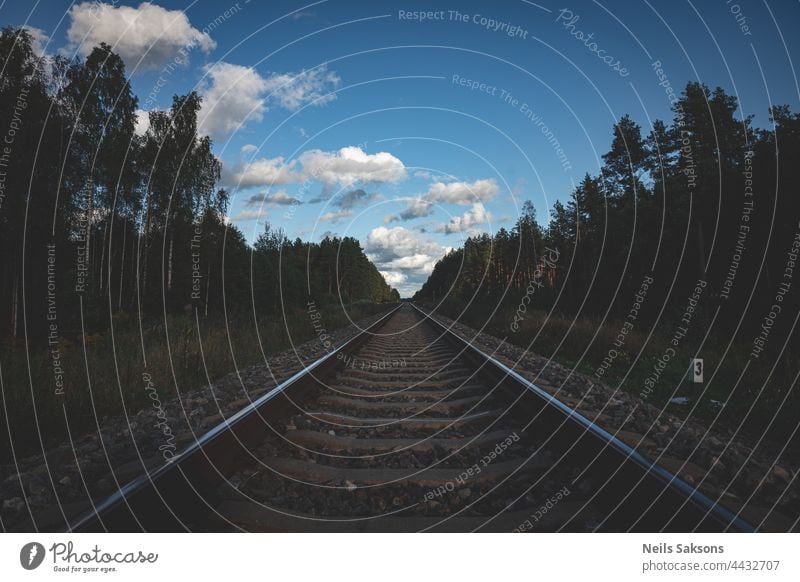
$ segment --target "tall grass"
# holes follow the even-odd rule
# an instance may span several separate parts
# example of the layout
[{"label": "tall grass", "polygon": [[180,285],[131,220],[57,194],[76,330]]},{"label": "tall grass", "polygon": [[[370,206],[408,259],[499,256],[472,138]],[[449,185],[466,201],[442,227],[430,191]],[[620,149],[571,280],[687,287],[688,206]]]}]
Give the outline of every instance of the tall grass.
[{"label": "tall grass", "polygon": [[[40,438],[45,446],[65,441],[69,437],[93,430],[106,417],[135,412],[151,405],[142,376],[146,372],[163,401],[202,386],[226,374],[265,361],[263,357],[308,340],[317,335],[305,309],[256,318],[250,313],[237,313],[226,318],[219,316],[204,318],[189,314],[139,322],[124,314],[114,315],[109,331],[60,338],[58,345],[63,378],[63,395],[57,395],[52,355],[43,341],[26,343],[18,341],[5,344],[0,359],[0,378],[3,382],[0,420],[0,462],[9,462],[12,457],[8,440],[12,440],[16,456],[41,451]],[[319,306],[328,332],[346,326],[351,322],[388,309],[389,305],[358,303],[344,309],[338,304]]]},{"label": "tall grass", "polygon": [[[749,361],[750,344],[739,337],[731,343],[729,337],[712,333],[704,338],[706,331],[700,321],[694,322],[687,336],[680,339],[677,346],[671,343],[678,325],[667,321],[654,327],[639,325],[627,334],[621,346],[616,344],[623,321],[588,318],[572,318],[557,314],[547,316],[546,311],[528,310],[517,331],[511,329],[515,308],[502,307],[488,320],[489,309],[477,305],[464,311],[452,304],[444,306],[443,313],[473,327],[480,328],[513,344],[578,370],[592,380],[622,390],[681,417],[696,416],[732,429],[738,429],[782,443],[796,430],[800,416],[800,396],[794,383],[800,368],[800,358],[789,348],[775,364],[775,357]],[[703,383],[692,383],[687,376],[691,358],[703,358],[705,367]],[[654,368],[670,347],[676,351],[657,376]],[[617,355],[602,372],[597,373],[613,348]],[[674,404],[669,401],[678,396],[689,397],[689,404]],[[646,381],[657,377],[651,390]]]}]

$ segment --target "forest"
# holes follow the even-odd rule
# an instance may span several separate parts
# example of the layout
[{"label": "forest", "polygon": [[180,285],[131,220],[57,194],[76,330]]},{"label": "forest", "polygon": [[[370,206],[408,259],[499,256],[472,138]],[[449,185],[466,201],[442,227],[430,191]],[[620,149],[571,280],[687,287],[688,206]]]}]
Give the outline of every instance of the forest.
[{"label": "forest", "polygon": [[[197,116],[201,100],[196,93],[174,97],[170,111],[149,111],[149,128],[143,137],[135,134],[137,100],[128,82],[123,61],[104,44],[94,49],[83,61],[56,56],[48,67],[34,55],[27,30],[6,28],[0,36],[0,60],[5,63],[0,90],[0,124],[7,129],[3,159],[0,246],[3,254],[0,299],[5,311],[0,319],[0,339],[45,337],[55,318],[60,332],[107,328],[109,315],[119,312],[140,313],[145,317],[197,308],[203,316],[233,308],[271,312],[303,306],[310,295],[322,302],[386,301],[399,298],[365,256],[357,240],[330,238],[318,243],[289,240],[268,225],[251,248],[238,228],[225,219],[230,194],[218,187],[221,165],[207,136],[197,135]],[[58,316],[48,320],[48,304]]]},{"label": "forest", "polygon": [[[218,187],[222,163],[214,156],[211,138],[197,134],[200,97],[195,93],[174,96],[170,110],[149,112],[149,127],[143,136],[135,132],[138,101],[131,88],[122,59],[103,43],[81,60],[54,55],[44,59],[35,54],[27,29],[6,27],[0,33],[0,60],[3,64],[0,88],[0,263],[0,343],[3,347],[0,375],[4,388],[4,407],[21,427],[33,423],[29,385],[39,394],[60,396],[90,421],[89,395],[101,401],[104,390],[113,390],[118,382],[127,386],[148,361],[151,367],[178,341],[186,357],[176,373],[164,359],[162,384],[204,382],[199,359],[201,337],[220,362],[210,370],[219,374],[236,368],[232,352],[239,347],[240,365],[262,356],[247,332],[266,325],[265,344],[287,348],[291,339],[307,339],[314,331],[305,311],[308,300],[328,308],[329,325],[334,325],[346,306],[354,306],[353,316],[372,310],[363,306],[399,300],[398,292],[390,288],[354,238],[326,238],[318,243],[290,239],[269,225],[251,246],[240,230],[226,219],[230,193]],[[48,419],[48,410],[61,416],[59,400],[43,396],[36,404],[41,418]],[[229,344],[223,333],[229,326],[242,342]],[[90,395],[86,375],[95,376],[95,393]],[[108,413],[120,409],[109,395]]]},{"label": "forest", "polygon": [[[714,403],[709,412],[716,415],[721,405],[732,422],[769,423],[793,430],[800,404],[795,388],[800,361],[795,326],[798,317],[797,260],[800,249],[800,164],[800,116],[784,105],[771,108],[768,129],[754,128],[752,117],[740,115],[737,99],[720,88],[712,89],[691,81],[674,104],[672,121],[655,120],[647,134],[627,114],[610,131],[611,144],[598,175],[585,175],[566,203],[553,202],[547,225],[538,224],[533,204],[525,202],[513,229],[474,236],[440,260],[415,299],[435,306],[447,313],[562,362],[573,362],[596,379],[619,382],[623,388],[648,398],[656,385],[654,398],[662,405],[677,395],[698,393],[683,380],[690,357],[705,357],[707,385],[702,404]],[[659,381],[653,381],[653,367],[671,341],[677,355]]]},{"label": "forest", "polygon": [[[143,137],[134,132],[137,102],[126,77],[124,63],[106,44],[96,48],[82,61],[55,56],[49,68],[33,54],[30,38],[26,30],[5,28],[0,36],[0,58],[5,65],[0,93],[2,127],[7,128],[3,160],[0,244],[3,250],[0,302],[6,311],[0,321],[0,338],[41,337],[51,328],[47,315],[48,285],[54,282],[59,332],[74,331],[81,325],[90,330],[107,326],[109,313],[140,311],[145,316],[198,308],[203,315],[228,309],[252,308],[270,311],[304,305],[309,294],[320,300],[385,301],[397,298],[354,239],[326,239],[322,243],[292,242],[268,225],[251,249],[237,227],[225,220],[229,193],[217,187],[221,165],[212,152],[211,139],[196,132],[200,99],[196,93],[174,97],[170,111],[151,111],[149,128]],[[81,304],[85,315],[80,323]]]}]

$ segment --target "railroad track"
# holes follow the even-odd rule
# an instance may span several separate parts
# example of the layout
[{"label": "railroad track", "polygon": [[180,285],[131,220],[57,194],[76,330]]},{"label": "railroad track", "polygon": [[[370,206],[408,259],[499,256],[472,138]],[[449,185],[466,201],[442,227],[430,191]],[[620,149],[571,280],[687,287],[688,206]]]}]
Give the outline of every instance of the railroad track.
[{"label": "railroad track", "polygon": [[291,378],[201,438],[170,463],[133,482],[72,524],[73,530],[150,531],[203,530],[296,531],[749,531],[753,528],[670,473],[654,465],[621,442],[500,363],[468,344],[414,305],[400,305],[357,336]]}]

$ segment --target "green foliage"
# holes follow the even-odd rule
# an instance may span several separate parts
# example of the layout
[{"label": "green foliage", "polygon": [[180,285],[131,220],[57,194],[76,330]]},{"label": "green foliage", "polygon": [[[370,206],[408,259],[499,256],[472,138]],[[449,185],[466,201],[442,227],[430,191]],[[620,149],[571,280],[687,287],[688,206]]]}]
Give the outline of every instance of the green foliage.
[{"label": "green foliage", "polygon": [[254,244],[253,269],[254,300],[257,304],[274,309],[303,305],[309,297],[322,304],[336,302],[347,304],[362,301],[377,302],[393,302],[399,300],[399,293],[387,285],[383,277],[365,255],[358,240],[351,237],[327,237],[319,243],[304,242],[298,239],[292,243],[280,229],[274,229],[267,223]]}]

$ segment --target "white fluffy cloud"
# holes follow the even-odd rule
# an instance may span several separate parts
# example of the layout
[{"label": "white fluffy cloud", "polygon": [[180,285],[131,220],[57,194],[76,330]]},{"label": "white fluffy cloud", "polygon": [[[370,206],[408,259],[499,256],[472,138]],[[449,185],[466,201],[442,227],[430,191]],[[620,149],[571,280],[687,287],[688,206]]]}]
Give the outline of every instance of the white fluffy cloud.
[{"label": "white fluffy cloud", "polygon": [[468,205],[480,202],[486,202],[490,200],[499,193],[499,189],[494,179],[481,179],[471,183],[467,182],[438,182],[431,184],[428,191],[424,197],[431,202],[456,204],[463,205]]},{"label": "white fluffy cloud", "polygon": [[351,186],[357,183],[382,182],[396,182],[406,178],[406,169],[403,162],[388,152],[379,152],[375,154],[367,154],[360,147],[350,146],[342,148],[336,152],[326,152],[319,150],[311,150],[303,153],[299,158],[306,176],[319,181],[328,186],[338,185]]},{"label": "white fluffy cloud", "polygon": [[307,72],[274,74],[264,77],[253,68],[220,61],[205,67],[207,80],[201,88],[203,99],[203,108],[200,115],[200,131],[213,137],[222,138],[242,127],[248,122],[262,121],[264,114],[272,104],[293,111],[306,104],[322,105],[334,99],[336,94],[329,94],[341,82],[337,74],[322,67]]},{"label": "white fluffy cloud", "polygon": [[216,137],[222,137],[238,129],[248,121],[261,121],[266,107],[264,96],[267,85],[266,81],[254,68],[223,62],[218,62],[205,67],[207,81],[201,88],[203,103],[199,118],[199,132]]},{"label": "white fluffy cloud", "polygon": [[389,228],[382,226],[374,229],[368,234],[365,249],[368,257],[378,268],[381,272],[389,273],[397,280],[403,277],[402,281],[394,285],[403,296],[407,296],[419,289],[433,269],[436,262],[450,249],[442,246],[431,238],[400,226]]},{"label": "white fluffy cloud", "polygon": [[240,162],[230,168],[227,164],[223,164],[223,170],[222,181],[224,185],[233,188],[246,188],[264,186],[280,185],[303,181],[302,174],[296,171],[296,161],[286,162],[283,157],[270,158],[260,158],[247,163]]},{"label": "white fluffy cloud", "polygon": [[[464,215],[463,219],[453,224],[454,230],[445,232],[456,232],[460,230],[466,230],[466,225],[461,229],[460,224],[468,220],[475,221],[482,215],[488,216],[482,203],[489,201],[499,193],[499,189],[494,179],[481,179],[473,182],[460,181],[446,182],[436,181],[429,186],[427,192],[409,202],[406,207],[400,214],[385,216],[385,222],[405,221],[428,216],[433,212],[434,205],[444,203],[463,205],[473,205],[473,210]],[[473,224],[487,222],[485,218]],[[475,205],[480,205],[479,209]]]},{"label": "white fluffy cloud", "polygon": [[394,271],[380,271],[380,273],[384,278],[387,284],[393,287],[401,286],[408,280],[408,276],[402,272]]},{"label": "white fluffy cloud", "polygon": [[400,226],[389,228],[381,226],[370,231],[367,238],[366,250],[380,266],[393,267],[416,270],[421,274],[429,274],[433,270],[433,265],[447,250],[431,238]]},{"label": "white fluffy cloud", "polygon": [[476,232],[475,227],[489,222],[493,219],[491,213],[487,211],[482,203],[475,203],[470,210],[466,212],[461,216],[455,216],[446,224],[441,224],[436,231],[448,234],[461,232],[465,232],[472,234]]},{"label": "white fluffy cloud", "polygon": [[177,57],[180,62],[185,62],[184,54],[186,49],[197,47],[206,54],[217,46],[209,35],[193,27],[183,10],[169,10],[149,2],[143,2],[136,8],[129,6],[116,6],[100,2],[84,2],[75,5],[69,10],[70,25],[67,31],[68,44],[67,50],[86,54],[102,42],[109,44],[125,61],[129,68],[137,67],[141,69],[158,68]]},{"label": "white fluffy cloud", "polygon": [[[243,188],[303,182],[307,180],[315,180],[321,182],[328,188],[337,184],[346,185],[371,182],[394,182],[405,178],[405,167],[399,159],[385,151],[369,155],[359,148],[350,146],[331,153],[318,150],[305,151],[297,160],[288,162],[282,157],[257,159],[246,163],[241,161],[232,167],[223,164],[223,182],[226,186]],[[380,197],[377,193],[368,194],[361,189],[345,193],[336,199],[335,204],[343,208],[347,208],[367,203]],[[327,199],[326,195],[314,201]]]}]

